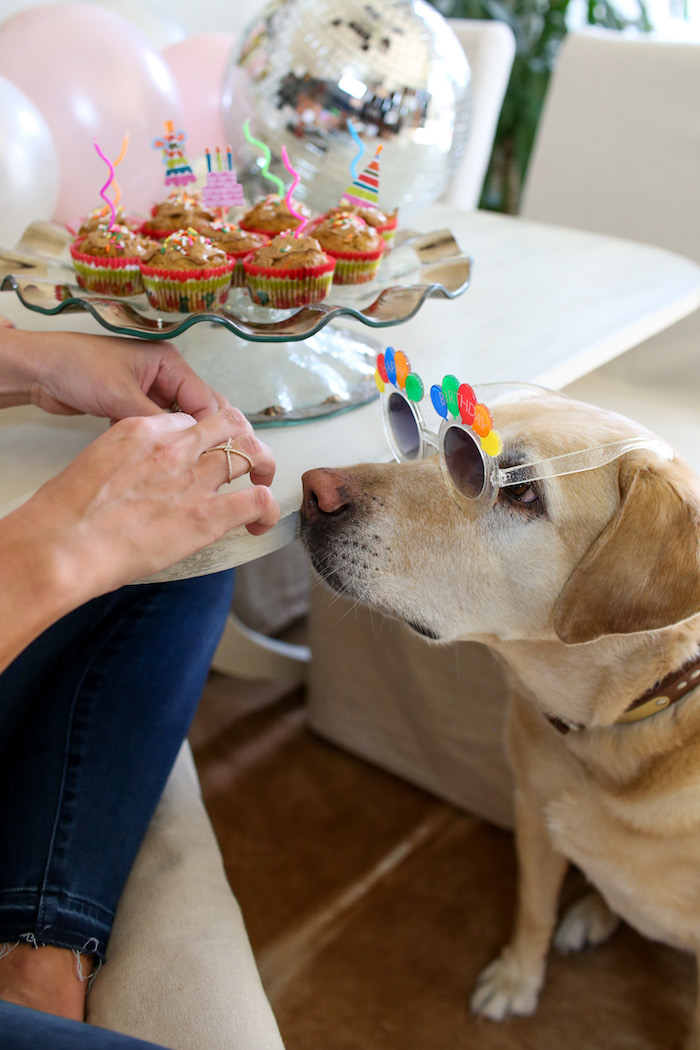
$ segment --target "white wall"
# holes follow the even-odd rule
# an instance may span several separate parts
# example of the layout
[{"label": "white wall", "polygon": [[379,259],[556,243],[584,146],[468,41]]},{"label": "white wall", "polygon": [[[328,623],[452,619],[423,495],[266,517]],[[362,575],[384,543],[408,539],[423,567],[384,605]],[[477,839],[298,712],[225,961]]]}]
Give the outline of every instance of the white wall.
[{"label": "white wall", "polygon": [[[220,30],[236,33],[241,32],[267,4],[269,0],[169,0],[166,11],[180,23],[189,35],[201,32]],[[162,4],[160,9],[166,9]]]},{"label": "white wall", "polygon": [[[167,4],[161,0],[105,0],[105,5],[127,17],[135,10],[151,8],[165,20],[171,20],[180,24],[187,35],[218,30],[239,33],[252,21],[257,13],[267,4],[267,0],[168,0]],[[39,4],[57,0],[0,0],[0,22],[18,12]],[[82,2],[99,2],[99,0],[82,0]]]}]

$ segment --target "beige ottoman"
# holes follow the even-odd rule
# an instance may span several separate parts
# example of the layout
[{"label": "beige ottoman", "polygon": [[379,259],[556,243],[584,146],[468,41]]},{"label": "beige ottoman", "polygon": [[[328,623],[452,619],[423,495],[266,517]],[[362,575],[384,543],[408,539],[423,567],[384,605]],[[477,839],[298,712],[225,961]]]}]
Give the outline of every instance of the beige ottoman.
[{"label": "beige ottoman", "polygon": [[476,815],[505,828],[512,827],[512,780],[504,749],[504,734],[507,688],[499,663],[487,648],[470,642],[440,647],[430,644],[399,623],[346,601],[318,582],[311,590],[310,634],[309,723],[312,729],[336,744]]}]

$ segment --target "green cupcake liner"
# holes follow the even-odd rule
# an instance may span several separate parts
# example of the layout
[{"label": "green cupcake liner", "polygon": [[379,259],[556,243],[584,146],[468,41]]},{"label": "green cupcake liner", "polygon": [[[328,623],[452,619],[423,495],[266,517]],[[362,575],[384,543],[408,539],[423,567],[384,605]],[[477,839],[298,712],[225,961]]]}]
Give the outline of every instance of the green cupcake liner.
[{"label": "green cupcake liner", "polygon": [[320,302],[329,294],[333,277],[333,270],[323,274],[304,278],[274,277],[246,273],[247,283],[252,301],[257,305],[280,309],[288,309],[300,307]]},{"label": "green cupcake liner", "polygon": [[387,225],[376,227],[377,232],[382,236],[388,248],[392,248],[396,236],[397,228],[397,221],[393,220],[391,225]]},{"label": "green cupcake liner", "polygon": [[357,284],[367,282],[373,279],[376,275],[382,260],[382,253],[373,258],[345,258],[341,255],[337,255],[329,252],[335,260],[335,269],[333,275],[333,284]]},{"label": "green cupcake liner", "polygon": [[92,262],[84,254],[80,258],[73,252],[73,263],[79,287],[86,291],[102,295],[120,297],[142,294],[144,290],[139,261],[129,262],[120,259],[118,266],[111,259],[105,263],[96,256]]},{"label": "green cupcake liner", "polygon": [[191,277],[185,280],[173,278],[166,274],[162,275],[148,274],[142,271],[142,277],[150,305],[157,309],[172,312],[188,313],[201,312],[215,309],[225,304],[231,284],[231,268],[224,273],[204,278]]}]

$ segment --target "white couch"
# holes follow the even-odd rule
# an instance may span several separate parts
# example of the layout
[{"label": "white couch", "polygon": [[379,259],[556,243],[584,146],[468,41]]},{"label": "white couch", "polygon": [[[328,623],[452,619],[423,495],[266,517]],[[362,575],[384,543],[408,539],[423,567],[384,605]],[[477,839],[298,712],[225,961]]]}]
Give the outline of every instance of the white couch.
[{"label": "white couch", "polygon": [[179,755],[120,900],[105,963],[93,981],[87,1000],[87,1022],[180,1050],[284,1050],[281,1036],[261,983],[240,912],[224,872],[221,855],[205,809],[189,744],[184,744]]}]

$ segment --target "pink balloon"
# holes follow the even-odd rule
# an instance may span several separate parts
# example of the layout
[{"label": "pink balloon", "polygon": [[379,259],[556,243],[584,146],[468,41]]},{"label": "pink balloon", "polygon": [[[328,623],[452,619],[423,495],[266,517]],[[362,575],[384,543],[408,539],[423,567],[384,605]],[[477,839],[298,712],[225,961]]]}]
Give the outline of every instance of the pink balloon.
[{"label": "pink balloon", "polygon": [[178,130],[182,123],[182,109],[176,86],[162,57],[134,25],[108,9],[80,2],[42,4],[21,12],[0,25],[0,70],[34,103],[51,130],[59,156],[60,190],[53,220],[70,223],[102,203],[99,193],[109,174],[92,145],[95,138],[108,159],[117,159],[125,133],[129,133],[128,152],[115,173],[122,192],[122,203],[127,212],[146,213],[153,202],[165,197],[165,171],[160,152],[152,148],[152,140],[163,132],[165,120],[172,120]]},{"label": "pink balloon", "polygon": [[223,32],[209,32],[191,36],[164,49],[162,53],[176,83],[182,103],[184,114],[184,129],[188,135],[186,149],[192,157],[201,156],[207,147],[213,151],[217,145],[224,145],[227,141],[227,135],[223,125],[222,100],[224,78],[235,35]]}]

